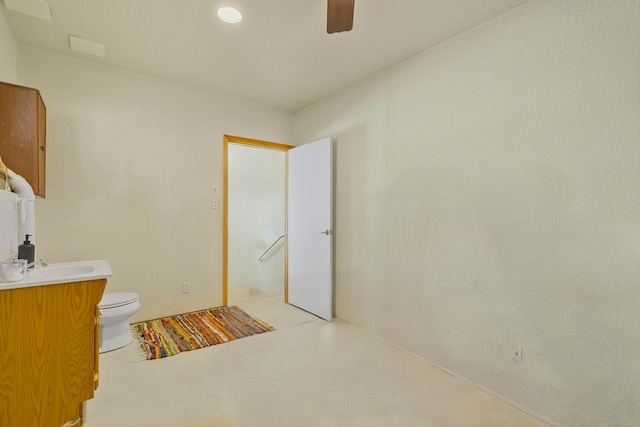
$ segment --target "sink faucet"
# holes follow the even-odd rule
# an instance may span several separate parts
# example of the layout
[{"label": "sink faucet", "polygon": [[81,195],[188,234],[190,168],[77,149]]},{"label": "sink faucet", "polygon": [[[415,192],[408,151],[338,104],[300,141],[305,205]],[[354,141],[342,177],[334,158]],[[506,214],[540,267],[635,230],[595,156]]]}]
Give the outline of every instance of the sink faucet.
[{"label": "sink faucet", "polygon": [[39,259],[39,261],[43,267],[48,265],[48,262],[44,259]]}]

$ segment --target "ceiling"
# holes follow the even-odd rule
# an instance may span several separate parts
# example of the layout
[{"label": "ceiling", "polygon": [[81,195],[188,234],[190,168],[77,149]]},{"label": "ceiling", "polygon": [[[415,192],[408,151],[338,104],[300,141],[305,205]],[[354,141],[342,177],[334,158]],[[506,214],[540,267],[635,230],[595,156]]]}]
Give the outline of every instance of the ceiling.
[{"label": "ceiling", "polygon": [[[529,0],[356,0],[353,31],[328,35],[326,31],[326,0],[49,0],[52,17],[50,22],[1,7],[18,45],[28,46],[231,97],[295,112],[442,42],[523,4]],[[69,43],[70,34],[106,45],[106,56],[101,58],[70,50]],[[243,19],[238,25],[225,24],[216,17],[216,10],[223,6],[232,6],[241,11]],[[46,0],[19,0],[42,2]]]}]

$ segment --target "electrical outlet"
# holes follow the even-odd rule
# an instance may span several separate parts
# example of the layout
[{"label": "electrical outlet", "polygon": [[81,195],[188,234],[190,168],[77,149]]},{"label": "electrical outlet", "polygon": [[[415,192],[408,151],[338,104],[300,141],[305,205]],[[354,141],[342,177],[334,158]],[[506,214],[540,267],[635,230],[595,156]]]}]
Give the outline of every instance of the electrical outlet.
[{"label": "electrical outlet", "polygon": [[522,363],[522,347],[517,347],[513,350],[512,351],[512,356],[513,360],[519,363]]},{"label": "electrical outlet", "polygon": [[182,283],[182,293],[190,293],[190,282],[186,281]]},{"label": "electrical outlet", "polygon": [[214,209],[218,209],[218,203],[217,198],[213,197],[215,198],[212,198],[211,203],[211,208]]}]

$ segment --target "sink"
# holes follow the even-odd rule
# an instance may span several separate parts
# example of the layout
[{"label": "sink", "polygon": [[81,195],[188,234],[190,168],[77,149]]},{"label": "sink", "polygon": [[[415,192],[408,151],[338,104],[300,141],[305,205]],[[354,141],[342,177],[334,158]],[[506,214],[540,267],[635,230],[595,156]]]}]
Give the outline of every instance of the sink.
[{"label": "sink", "polygon": [[90,265],[50,265],[52,266],[37,268],[28,272],[28,278],[39,279],[73,277],[85,275],[94,271],[94,267]]},{"label": "sink", "polygon": [[37,286],[106,279],[112,277],[112,272],[107,260],[90,260],[85,261],[58,263],[53,263],[46,266],[41,266],[37,265],[32,269],[28,271],[25,280],[0,283],[0,291],[2,290]]}]

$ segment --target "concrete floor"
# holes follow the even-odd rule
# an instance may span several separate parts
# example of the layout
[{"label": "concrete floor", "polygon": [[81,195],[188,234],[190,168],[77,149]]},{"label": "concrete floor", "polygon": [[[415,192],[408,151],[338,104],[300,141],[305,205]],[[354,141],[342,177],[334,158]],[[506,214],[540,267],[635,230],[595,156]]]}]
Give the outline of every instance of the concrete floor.
[{"label": "concrete floor", "polygon": [[338,320],[330,323],[281,302],[281,297],[247,295],[234,297],[237,305],[275,327],[275,331],[158,360],[146,361],[135,342],[121,349],[100,355],[100,387],[87,406],[86,427],[183,426],[462,426],[510,427],[546,425],[507,404],[425,363],[386,344],[379,342]]}]

